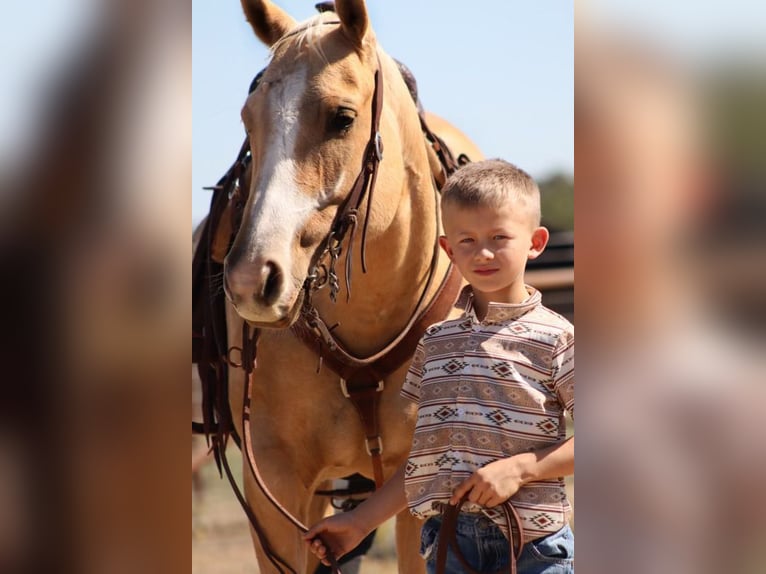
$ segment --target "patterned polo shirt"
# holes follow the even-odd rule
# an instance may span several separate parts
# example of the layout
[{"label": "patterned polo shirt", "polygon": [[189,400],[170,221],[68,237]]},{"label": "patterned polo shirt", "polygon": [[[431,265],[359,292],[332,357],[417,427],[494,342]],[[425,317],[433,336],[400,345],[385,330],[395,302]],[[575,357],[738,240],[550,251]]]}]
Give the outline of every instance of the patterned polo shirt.
[{"label": "patterned polo shirt", "polygon": [[[488,463],[520,453],[538,450],[565,439],[565,412],[574,410],[574,327],[564,318],[543,306],[539,292],[527,286],[530,296],[521,304],[491,303],[484,321],[478,321],[473,309],[471,288],[467,285],[461,296],[467,309],[462,317],[433,325],[425,333],[418,346],[401,392],[403,396],[418,403],[418,416],[405,476],[405,489],[411,513],[421,518],[437,514],[456,486]],[[530,540],[555,532],[568,522],[571,512],[563,477],[527,483],[511,499],[521,518],[526,538]],[[463,508],[470,512],[482,511],[509,535],[503,513],[494,509],[486,509],[467,503]]]}]

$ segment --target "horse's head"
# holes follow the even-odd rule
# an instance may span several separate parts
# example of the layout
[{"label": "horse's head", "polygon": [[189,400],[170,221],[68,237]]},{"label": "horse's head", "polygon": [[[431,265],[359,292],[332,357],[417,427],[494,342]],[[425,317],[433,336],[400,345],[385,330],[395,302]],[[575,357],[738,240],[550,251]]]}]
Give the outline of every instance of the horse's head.
[{"label": "horse's head", "polygon": [[[325,12],[302,24],[298,24],[282,10],[267,1],[242,0],[244,11],[257,36],[272,49],[272,60],[242,109],[242,118],[249,136],[252,158],[249,193],[240,228],[225,262],[225,288],[228,297],[243,318],[263,325],[286,326],[296,318],[302,298],[302,286],[326,238],[335,215],[362,167],[362,158],[370,137],[375,72],[379,66],[376,45],[363,0],[336,0],[336,12]],[[386,223],[374,214],[372,227]]]}]

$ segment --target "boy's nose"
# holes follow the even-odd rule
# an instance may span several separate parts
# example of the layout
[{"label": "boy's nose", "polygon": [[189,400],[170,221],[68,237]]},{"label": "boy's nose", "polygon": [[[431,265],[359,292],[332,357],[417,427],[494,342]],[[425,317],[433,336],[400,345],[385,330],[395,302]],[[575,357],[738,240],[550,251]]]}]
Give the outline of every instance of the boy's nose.
[{"label": "boy's nose", "polygon": [[481,247],[477,252],[476,254],[476,258],[483,260],[492,259],[494,255],[492,251],[489,249],[485,247]]}]

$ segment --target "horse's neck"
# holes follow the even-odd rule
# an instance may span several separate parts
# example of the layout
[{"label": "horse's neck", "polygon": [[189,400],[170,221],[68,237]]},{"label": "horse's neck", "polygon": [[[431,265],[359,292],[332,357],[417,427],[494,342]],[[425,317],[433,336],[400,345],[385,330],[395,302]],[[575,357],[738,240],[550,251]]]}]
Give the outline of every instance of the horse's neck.
[{"label": "horse's neck", "polygon": [[[400,77],[392,77],[399,70],[387,67],[385,118],[395,118],[398,129],[398,145],[387,144],[389,163],[383,161],[377,184],[373,196],[374,210],[382,210],[382,201],[396,212],[384,231],[368,238],[366,248],[367,274],[362,273],[360,258],[361,229],[357,234],[352,272],[351,297],[347,303],[342,265],[338,272],[342,286],[337,305],[330,302],[324,293],[317,302],[318,310],[329,325],[340,323],[334,332],[352,352],[360,356],[376,352],[402,330],[415,310],[419,298],[426,284],[438,231],[435,192],[424,141],[415,109]],[[446,257],[440,255],[435,284],[439,283],[447,264]]]}]

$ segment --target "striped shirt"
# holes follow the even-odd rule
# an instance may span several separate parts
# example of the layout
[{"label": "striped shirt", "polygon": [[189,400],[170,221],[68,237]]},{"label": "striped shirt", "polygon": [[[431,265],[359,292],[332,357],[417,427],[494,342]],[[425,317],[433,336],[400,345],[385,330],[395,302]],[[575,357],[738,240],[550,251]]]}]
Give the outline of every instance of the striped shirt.
[{"label": "striped shirt", "polygon": [[[520,453],[538,450],[565,439],[564,410],[574,410],[574,327],[564,318],[543,306],[540,293],[529,286],[530,296],[521,304],[490,303],[485,319],[479,323],[473,310],[471,288],[467,285],[461,296],[467,309],[463,317],[432,325],[425,333],[419,344],[401,391],[402,395],[418,404],[418,416],[405,476],[405,489],[410,511],[421,519],[439,513],[441,505],[447,502],[455,487],[488,463]],[[569,520],[571,510],[562,477],[527,483],[511,499],[522,520],[525,536],[530,541],[561,529]],[[482,511],[509,535],[503,513],[499,510],[482,508],[466,503],[465,511]]]}]

